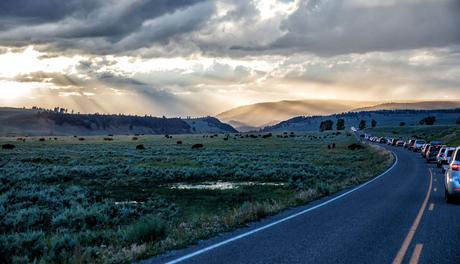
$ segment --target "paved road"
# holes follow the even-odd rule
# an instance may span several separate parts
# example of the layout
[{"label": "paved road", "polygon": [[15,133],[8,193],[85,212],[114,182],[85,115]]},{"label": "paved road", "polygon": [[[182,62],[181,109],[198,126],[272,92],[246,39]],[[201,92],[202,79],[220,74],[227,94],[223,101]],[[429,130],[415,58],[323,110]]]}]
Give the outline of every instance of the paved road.
[{"label": "paved road", "polygon": [[432,165],[428,165],[421,159],[419,154],[413,153],[401,148],[387,147],[395,153],[398,161],[387,173],[358,189],[342,193],[332,197],[318,201],[307,206],[293,209],[250,226],[201,243],[188,249],[176,251],[144,262],[146,263],[324,263],[460,263],[460,204],[446,204],[443,199],[443,177],[439,169]]}]

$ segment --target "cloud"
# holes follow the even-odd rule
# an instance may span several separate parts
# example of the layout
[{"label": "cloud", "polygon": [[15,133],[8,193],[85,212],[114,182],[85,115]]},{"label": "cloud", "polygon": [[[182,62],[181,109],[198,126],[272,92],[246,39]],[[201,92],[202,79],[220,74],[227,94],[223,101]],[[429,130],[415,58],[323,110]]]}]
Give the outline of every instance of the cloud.
[{"label": "cloud", "polygon": [[363,53],[375,51],[386,51],[432,47],[441,47],[460,44],[460,2],[455,0],[441,0],[437,1],[425,0],[399,1],[345,1],[314,0],[310,1],[303,1],[299,8],[288,17],[281,25],[281,29],[286,32],[283,36],[266,46],[237,46],[232,48],[250,51],[282,52],[284,49],[293,52],[307,52],[327,56],[352,53]]},{"label": "cloud", "polygon": [[5,0],[0,2],[0,82],[1,87],[39,87],[34,94],[44,102],[65,102],[77,106],[82,111],[109,111],[139,113],[198,115],[217,113],[242,104],[285,99],[328,98],[366,99],[433,98],[440,96],[460,99],[460,29],[460,2],[456,0],[346,0],[251,0],[189,0],[70,0],[66,1],[50,0]]},{"label": "cloud", "polygon": [[19,82],[28,83],[26,82],[47,83],[53,84],[56,86],[61,86],[66,87],[71,86],[78,87],[84,83],[79,78],[74,76],[72,77],[61,73],[47,72],[40,71],[38,72],[33,72],[25,74],[19,74],[14,77],[14,81]]},{"label": "cloud", "polygon": [[[29,0],[19,0],[15,1],[7,0],[0,3],[0,22],[1,27],[0,38],[0,45],[9,46],[17,46],[35,44],[42,44],[46,49],[69,50],[73,49],[96,54],[111,53],[115,52],[113,45],[136,32],[146,33],[146,26],[153,23],[155,32],[161,33],[146,39],[145,42],[136,42],[136,48],[149,45],[150,41],[165,41],[173,35],[173,31],[178,29],[172,26],[174,21],[169,20],[167,25],[152,22],[157,18],[168,17],[175,13],[192,7],[203,0],[178,1],[158,0],[110,0],[106,1],[100,0],[72,0],[68,1],[46,0],[37,1]],[[193,23],[200,23],[200,19],[205,19],[207,14],[199,13],[187,20],[189,24],[180,26],[180,32],[194,29]],[[209,8],[203,10],[212,13]],[[175,22],[182,22],[176,18]]]}]

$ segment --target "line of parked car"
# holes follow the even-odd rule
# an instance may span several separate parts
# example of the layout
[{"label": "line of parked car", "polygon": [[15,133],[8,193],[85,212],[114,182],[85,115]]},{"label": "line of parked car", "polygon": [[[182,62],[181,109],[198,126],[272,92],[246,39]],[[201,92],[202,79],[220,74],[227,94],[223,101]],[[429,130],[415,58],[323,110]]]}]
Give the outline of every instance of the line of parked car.
[{"label": "line of parked car", "polygon": [[405,140],[393,138],[370,136],[365,133],[362,137],[372,142],[380,143],[398,147],[402,147],[414,152],[420,153],[421,157],[426,160],[427,163],[436,163],[437,168],[441,168],[444,175],[445,199],[448,203],[452,202],[454,198],[460,196],[460,147],[456,147],[444,145],[441,141],[436,141],[426,142],[425,140],[415,139]]}]

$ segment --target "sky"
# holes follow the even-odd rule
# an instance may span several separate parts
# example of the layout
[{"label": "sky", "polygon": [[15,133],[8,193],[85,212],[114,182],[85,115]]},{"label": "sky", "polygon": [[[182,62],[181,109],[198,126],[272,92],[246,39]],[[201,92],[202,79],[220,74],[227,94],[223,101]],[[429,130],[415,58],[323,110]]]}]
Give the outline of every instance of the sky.
[{"label": "sky", "polygon": [[365,101],[460,100],[460,1],[456,0],[253,0],[65,0],[1,0],[0,5],[0,106],[28,107],[39,106],[48,108],[59,106],[81,112],[146,114],[172,116],[190,116],[215,115],[236,106],[266,101],[320,99],[360,100]]}]

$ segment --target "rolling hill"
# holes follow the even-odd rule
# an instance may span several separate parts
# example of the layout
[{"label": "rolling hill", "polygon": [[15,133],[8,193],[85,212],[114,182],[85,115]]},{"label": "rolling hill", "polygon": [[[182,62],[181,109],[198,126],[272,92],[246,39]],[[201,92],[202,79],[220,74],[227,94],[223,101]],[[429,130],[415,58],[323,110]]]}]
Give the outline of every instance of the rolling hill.
[{"label": "rolling hill", "polygon": [[367,101],[326,100],[302,100],[298,101],[285,101],[260,103],[233,108],[217,115],[219,119],[230,124],[240,131],[245,131],[258,130],[264,127],[273,125],[285,120],[299,116],[317,116],[330,115],[348,112],[353,112],[385,110],[401,110],[408,109],[419,110],[442,109],[449,109],[460,108],[460,101],[432,101],[410,102],[397,102],[383,103]]},{"label": "rolling hill", "polygon": [[406,126],[419,125],[419,122],[424,118],[428,116],[434,116],[436,119],[435,125],[447,125],[451,126],[456,125],[460,117],[460,108],[455,109],[441,110],[384,110],[370,111],[352,112],[323,116],[300,116],[284,121],[272,126],[267,126],[262,131],[271,132],[298,131],[318,131],[321,123],[326,120],[331,120],[334,124],[334,130],[338,119],[344,119],[346,128],[350,128],[351,126],[358,127],[361,120],[366,121],[367,127],[369,127],[373,119],[377,121],[377,127],[391,127],[400,126],[402,122]]},{"label": "rolling hill", "polygon": [[279,122],[296,116],[305,115],[327,115],[349,111],[355,108],[374,105],[375,102],[341,101],[342,100],[302,100],[298,101],[290,101],[268,102],[260,103],[238,107],[224,112],[217,115],[217,118],[232,125],[237,129],[241,131],[257,130],[259,128],[275,124]]},{"label": "rolling hill", "polygon": [[373,106],[357,108],[352,110],[354,112],[366,111],[387,110],[404,110],[408,109],[413,110],[432,110],[447,109],[451,109],[460,108],[460,101],[422,101],[420,102],[395,102],[379,104]]},{"label": "rolling hill", "polygon": [[144,116],[110,115],[88,114],[68,114],[47,110],[8,108],[0,108],[0,136],[35,136],[68,135],[105,135],[109,134],[120,135],[145,134],[182,134],[205,133],[233,133],[237,132],[232,126],[222,123],[215,117],[191,118],[186,119]]}]

